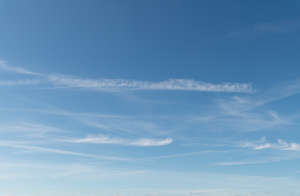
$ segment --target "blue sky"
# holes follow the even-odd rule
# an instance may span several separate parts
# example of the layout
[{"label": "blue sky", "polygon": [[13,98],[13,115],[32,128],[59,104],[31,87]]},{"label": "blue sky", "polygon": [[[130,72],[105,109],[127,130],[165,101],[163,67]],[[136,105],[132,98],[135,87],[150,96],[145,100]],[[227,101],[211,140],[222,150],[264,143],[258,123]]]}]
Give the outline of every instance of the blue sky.
[{"label": "blue sky", "polygon": [[0,0],[0,93],[0,196],[213,196],[299,196],[300,170],[300,120],[299,101],[300,95],[299,60],[300,40],[300,2],[295,0],[285,1],[192,1],[175,0],[155,1],[130,0],[126,1],[32,0],[25,1]]}]

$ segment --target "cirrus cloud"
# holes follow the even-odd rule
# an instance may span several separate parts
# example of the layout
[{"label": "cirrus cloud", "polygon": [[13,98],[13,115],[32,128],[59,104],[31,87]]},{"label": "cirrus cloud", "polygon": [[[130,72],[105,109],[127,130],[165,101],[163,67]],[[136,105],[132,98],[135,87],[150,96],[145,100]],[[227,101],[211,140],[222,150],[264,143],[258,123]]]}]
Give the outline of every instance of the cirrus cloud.
[{"label": "cirrus cloud", "polygon": [[91,135],[84,138],[78,138],[66,139],[62,141],[73,143],[80,143],[99,144],[112,144],[130,146],[150,147],[157,146],[163,146],[171,144],[173,142],[173,138],[157,139],[143,138],[135,139],[131,139],[115,138],[107,136],[99,135],[93,136]]}]

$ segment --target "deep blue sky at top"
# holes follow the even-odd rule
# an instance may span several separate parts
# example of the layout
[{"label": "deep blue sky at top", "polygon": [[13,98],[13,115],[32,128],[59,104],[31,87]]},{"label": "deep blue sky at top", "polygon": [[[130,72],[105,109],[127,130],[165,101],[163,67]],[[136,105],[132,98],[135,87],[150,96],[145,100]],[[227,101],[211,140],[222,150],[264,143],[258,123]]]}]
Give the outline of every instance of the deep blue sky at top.
[{"label": "deep blue sky at top", "polygon": [[[89,77],[126,78],[149,80],[160,80],[166,78],[191,78],[204,81],[223,82],[255,82],[261,85],[267,85],[277,80],[286,80],[296,77],[299,71],[297,58],[300,44],[297,32],[290,28],[287,36],[285,32],[253,32],[254,26],[267,23],[294,22],[298,20],[300,3],[296,0],[286,1],[189,1],[176,0],[172,1],[72,1],[22,1],[13,0],[0,2],[1,42],[0,54],[8,61],[13,64],[24,65],[35,70],[52,72],[65,73]],[[281,69],[284,64],[285,72]]]}]

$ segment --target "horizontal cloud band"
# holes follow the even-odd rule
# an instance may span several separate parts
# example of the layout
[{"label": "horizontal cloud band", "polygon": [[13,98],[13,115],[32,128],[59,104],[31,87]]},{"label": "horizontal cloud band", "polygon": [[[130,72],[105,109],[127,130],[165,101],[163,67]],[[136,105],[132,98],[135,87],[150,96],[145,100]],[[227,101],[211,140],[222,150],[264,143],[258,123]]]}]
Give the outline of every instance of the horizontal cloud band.
[{"label": "horizontal cloud band", "polygon": [[47,77],[49,81],[56,85],[78,88],[87,88],[97,90],[171,90],[192,91],[215,92],[230,92],[245,93],[249,93],[253,92],[252,84],[236,83],[229,83],[215,84],[186,79],[170,79],[163,81],[157,82],[143,81],[120,79],[102,79],[98,80],[90,79],[84,79],[78,78],[59,75],[51,75]]},{"label": "horizontal cloud band", "polygon": [[71,76],[61,75],[42,74],[42,73],[33,72],[24,68],[18,67],[10,66],[5,62],[0,60],[0,69],[6,71],[38,78],[38,80],[10,81],[0,81],[0,85],[6,85],[10,86],[15,85],[33,85],[41,83],[49,83],[56,86],[74,88],[83,88],[92,90],[109,91],[132,90],[165,90],[190,91],[213,92],[243,93],[250,93],[254,92],[251,84],[247,83],[223,83],[217,84],[209,83],[188,79],[170,79],[156,82],[152,81],[144,81],[121,79],[85,79]]},{"label": "horizontal cloud band", "polygon": [[248,142],[241,144],[241,147],[247,148],[251,148],[255,150],[272,149],[280,150],[293,151],[300,151],[300,144],[294,143],[290,143],[285,141],[281,139],[278,139],[276,143],[273,143],[265,142],[265,138],[262,138],[260,141],[256,142]]},{"label": "horizontal cloud band", "polygon": [[89,136],[84,138],[74,139],[70,139],[64,140],[65,142],[76,143],[81,143],[100,144],[113,144],[131,146],[149,147],[154,146],[162,146],[171,144],[174,141],[170,138],[162,139],[154,139],[144,138],[132,140],[119,138],[113,138],[106,136],[99,135],[97,136]]}]

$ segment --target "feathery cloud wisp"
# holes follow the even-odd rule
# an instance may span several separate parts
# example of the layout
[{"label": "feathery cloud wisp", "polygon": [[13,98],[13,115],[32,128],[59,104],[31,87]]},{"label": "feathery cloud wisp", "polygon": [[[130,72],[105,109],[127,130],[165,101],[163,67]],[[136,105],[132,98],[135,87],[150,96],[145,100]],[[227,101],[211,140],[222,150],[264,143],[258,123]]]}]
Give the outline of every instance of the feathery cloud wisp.
[{"label": "feathery cloud wisp", "polygon": [[300,144],[295,143],[291,142],[290,143],[285,141],[281,139],[278,139],[276,143],[272,143],[266,142],[265,138],[262,138],[260,141],[256,142],[248,142],[241,144],[241,147],[246,148],[251,148],[255,150],[272,149],[282,150],[293,151],[300,151]]},{"label": "feathery cloud wisp", "polygon": [[4,141],[0,141],[0,146],[5,147],[11,148],[20,149],[33,152],[50,153],[65,155],[76,156],[89,158],[105,160],[114,161],[129,161],[130,159],[119,157],[110,156],[106,156],[91,154],[84,153],[78,152],[74,152],[72,151],[59,149],[53,148],[44,147],[29,145],[23,143],[17,142]]},{"label": "feathery cloud wisp", "polygon": [[34,72],[33,72],[23,68],[19,67],[12,66],[8,65],[5,61],[1,60],[0,61],[0,69],[10,72],[19,73],[17,74],[31,75],[35,75],[37,76],[42,74]]},{"label": "feathery cloud wisp", "polygon": [[1,124],[0,127],[0,131],[4,133],[4,132],[12,134],[18,134],[18,136],[26,136],[32,138],[38,138],[40,139],[45,138],[49,138],[49,135],[52,134],[65,132],[66,131],[60,128],[54,127],[48,125],[36,123],[20,122],[15,122],[12,124]]},{"label": "feathery cloud wisp", "polygon": [[55,85],[76,88],[85,88],[89,89],[106,91],[127,90],[171,90],[192,91],[215,92],[226,92],[247,93],[251,93],[254,91],[251,84],[243,83],[229,83],[215,84],[186,79],[170,79],[163,81],[157,82],[143,81],[120,79],[98,79],[100,80],[92,79],[85,79],[79,78],[60,75],[49,75],[47,79]]},{"label": "feathery cloud wisp", "polygon": [[[30,70],[21,67],[17,67],[8,65],[5,61],[0,60],[0,69],[10,72],[13,72],[19,74],[37,76],[42,79],[51,84],[57,86],[73,88],[83,88],[93,90],[109,91],[132,90],[165,90],[190,91],[213,92],[243,93],[250,93],[254,92],[252,85],[248,83],[224,83],[216,84],[203,82],[190,79],[170,79],[162,81],[155,82],[149,81],[144,81],[121,79],[85,79],[77,77],[72,76],[58,75],[44,74],[30,71]],[[35,84],[41,82],[38,80],[33,81],[28,80],[24,81],[3,81],[1,85],[6,85],[10,86],[14,85]]]},{"label": "feathery cloud wisp", "polygon": [[156,139],[144,138],[132,140],[120,138],[113,138],[106,136],[99,135],[97,136],[89,136],[84,138],[74,139],[67,139],[62,141],[73,143],[81,143],[100,144],[114,144],[130,146],[150,147],[153,146],[162,146],[171,144],[173,141],[174,140],[170,138],[162,139]]},{"label": "feathery cloud wisp", "polygon": [[0,80],[0,86],[16,86],[31,85],[36,85],[42,82],[40,80],[32,79],[28,79],[26,80]]},{"label": "feathery cloud wisp", "polygon": [[[262,138],[256,141],[250,142],[244,142],[239,145],[240,147],[245,148],[249,148],[258,151],[262,150],[269,149],[284,151],[288,151],[299,152],[300,150],[300,144],[295,143],[291,142],[287,142],[281,139],[278,139],[277,142],[272,143],[268,142],[267,142],[265,137]],[[238,161],[223,162],[219,162],[214,165],[221,166],[236,166],[247,165],[264,164],[283,161],[297,159],[299,159],[299,154],[290,154],[284,153],[284,156],[273,156],[265,158],[254,159],[250,159]]]}]

